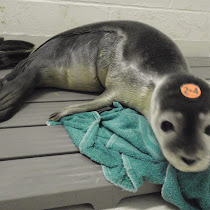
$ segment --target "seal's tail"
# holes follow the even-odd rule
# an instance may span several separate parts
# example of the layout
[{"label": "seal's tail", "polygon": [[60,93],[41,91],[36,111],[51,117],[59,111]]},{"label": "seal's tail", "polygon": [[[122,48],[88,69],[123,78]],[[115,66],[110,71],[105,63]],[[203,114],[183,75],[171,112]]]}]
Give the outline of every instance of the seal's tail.
[{"label": "seal's tail", "polygon": [[25,65],[25,61],[21,61],[13,70],[13,71],[0,80],[0,122],[3,121],[8,120],[19,108],[22,103],[26,97],[30,95],[34,89],[36,84],[36,74],[33,73],[29,71]]},{"label": "seal's tail", "polygon": [[0,38],[0,70],[4,69],[11,68],[15,67],[20,61],[28,57],[32,51],[34,47],[35,46],[31,43],[19,40],[4,40],[4,38]]}]

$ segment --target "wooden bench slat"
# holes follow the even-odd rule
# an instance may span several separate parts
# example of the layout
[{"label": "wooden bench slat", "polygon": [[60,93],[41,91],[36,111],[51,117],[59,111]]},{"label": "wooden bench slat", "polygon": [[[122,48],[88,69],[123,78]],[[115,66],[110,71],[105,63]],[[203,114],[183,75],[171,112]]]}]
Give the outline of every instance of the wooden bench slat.
[{"label": "wooden bench slat", "polygon": [[191,70],[193,74],[200,77],[205,79],[209,79],[210,77],[210,67],[191,67]]},{"label": "wooden bench slat", "polygon": [[186,60],[189,65],[189,66],[193,67],[191,66],[210,66],[210,57],[185,57]]},{"label": "wooden bench slat", "polygon": [[63,126],[53,126],[51,127],[45,126],[41,127],[33,127],[19,128],[5,129],[1,129],[0,148],[0,160],[13,159],[24,158],[36,156],[42,156],[47,155],[60,154],[73,153],[78,152],[78,150],[73,143],[69,135]]},{"label": "wooden bench slat", "polygon": [[103,177],[101,166],[97,164],[80,154],[66,155],[47,157],[5,161],[0,161],[0,209],[9,210],[13,209],[18,210],[48,209],[53,208],[88,203],[92,204],[94,207],[99,209],[104,208],[113,207],[124,197],[140,194],[145,194],[160,191],[160,186],[151,184],[145,182],[144,184],[137,193],[132,193],[125,191],[123,191],[105,180],[104,175]]},{"label": "wooden bench slat", "polygon": [[62,90],[54,88],[39,88],[38,90],[37,88],[30,98],[25,101],[28,102],[44,102],[63,101],[74,101],[78,100],[81,101],[92,100],[96,98],[99,94],[95,93],[87,93],[73,91],[67,90]]},{"label": "wooden bench slat", "polygon": [[19,112],[16,113],[12,118],[7,121],[3,122],[0,123],[0,128],[16,127],[25,126],[36,126],[45,125],[46,122],[51,114],[62,109],[63,108],[72,104],[85,103],[85,101],[69,101],[65,102],[60,102],[40,103],[25,103]]},{"label": "wooden bench slat", "polygon": [[84,102],[76,101],[72,101],[70,102],[62,102],[42,103],[28,103],[24,104],[20,111],[15,114],[12,118],[4,122],[0,122],[0,128],[16,127],[25,126],[35,126],[46,125],[46,121],[48,121],[49,116],[53,113],[60,110],[65,107],[71,105],[81,103],[86,103],[83,101]]}]

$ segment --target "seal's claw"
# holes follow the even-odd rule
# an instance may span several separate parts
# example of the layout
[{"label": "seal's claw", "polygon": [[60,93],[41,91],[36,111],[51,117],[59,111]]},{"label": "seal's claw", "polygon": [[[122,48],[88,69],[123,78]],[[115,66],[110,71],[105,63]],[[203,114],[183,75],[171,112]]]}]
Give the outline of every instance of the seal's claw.
[{"label": "seal's claw", "polygon": [[50,118],[52,118],[56,115],[57,115],[58,112],[56,112],[52,114],[51,113]]},{"label": "seal's claw", "polygon": [[56,121],[58,121],[60,119],[59,112],[57,112],[52,114],[51,113],[49,120]]}]

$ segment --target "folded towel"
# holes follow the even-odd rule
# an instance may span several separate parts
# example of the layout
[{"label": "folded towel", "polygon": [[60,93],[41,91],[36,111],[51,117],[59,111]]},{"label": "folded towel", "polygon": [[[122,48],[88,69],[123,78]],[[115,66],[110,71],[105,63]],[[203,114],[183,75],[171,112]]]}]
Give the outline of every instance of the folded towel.
[{"label": "folded towel", "polygon": [[106,179],[115,185],[132,192],[136,192],[145,181],[156,184],[162,184],[162,195],[165,200],[175,205],[181,209],[187,210],[198,209],[210,209],[210,169],[202,172],[192,173],[180,172],[169,163],[164,157],[160,149],[159,145],[151,128],[146,119],[135,111],[131,109],[122,107],[118,102],[113,102],[114,108],[110,111],[105,111],[100,114],[95,111],[76,114],[62,118],[59,122],[48,121],[48,125],[54,125],[63,124],[70,135],[74,143],[79,149],[81,153],[87,156],[94,161],[102,165],[103,172]]}]

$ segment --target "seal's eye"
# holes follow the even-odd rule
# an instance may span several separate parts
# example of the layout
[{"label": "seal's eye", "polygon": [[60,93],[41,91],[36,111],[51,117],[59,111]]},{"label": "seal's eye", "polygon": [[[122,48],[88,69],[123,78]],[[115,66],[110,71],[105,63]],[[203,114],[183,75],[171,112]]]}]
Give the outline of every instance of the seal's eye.
[{"label": "seal's eye", "polygon": [[168,121],[163,121],[161,125],[161,129],[165,132],[172,131],[174,131],[174,127],[172,123]]},{"label": "seal's eye", "polygon": [[210,135],[210,125],[208,125],[205,129],[205,135],[206,133],[209,137]]}]

